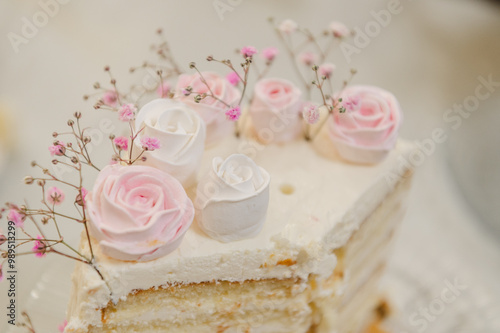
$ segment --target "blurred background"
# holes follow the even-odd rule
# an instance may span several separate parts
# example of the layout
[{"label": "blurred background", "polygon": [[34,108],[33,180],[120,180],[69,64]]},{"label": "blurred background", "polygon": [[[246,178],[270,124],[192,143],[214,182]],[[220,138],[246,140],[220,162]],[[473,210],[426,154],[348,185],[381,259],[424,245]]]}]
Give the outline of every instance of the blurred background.
[{"label": "blurred background", "polygon": [[[395,310],[391,325],[392,332],[500,332],[500,324],[500,133],[500,3],[495,1],[423,0],[373,0],[369,1],[291,0],[130,1],[41,0],[37,1],[0,1],[0,133],[0,201],[39,201],[37,189],[29,189],[21,180],[33,171],[30,166],[32,159],[49,166],[51,160],[47,148],[53,141],[51,132],[65,130],[67,121],[76,110],[83,111],[85,124],[99,128],[101,119],[114,119],[106,112],[93,110],[91,102],[83,101],[82,96],[93,91],[92,86],[95,81],[107,81],[103,66],[110,65],[120,84],[128,85],[138,79],[127,70],[151,58],[150,45],[158,41],[155,30],[163,29],[178,62],[186,69],[189,61],[196,61],[203,70],[219,69],[203,61],[209,53],[221,58],[234,54],[235,48],[253,44],[258,50],[268,46],[281,46],[266,18],[273,16],[278,21],[290,18],[314,32],[324,31],[332,20],[338,20],[366,34],[367,38],[349,41],[357,51],[347,58],[341,51],[334,51],[332,61],[337,65],[339,77],[346,77],[351,66],[359,70],[353,82],[382,86],[395,94],[401,103],[405,117],[400,136],[423,144],[431,139],[434,130],[443,129],[446,133],[446,141],[434,144],[417,168],[409,211],[400,232],[384,283]],[[35,323],[44,333],[63,320],[72,263],[59,258],[32,258],[18,258],[19,277],[17,298],[19,309],[29,308]],[[283,53],[270,75],[283,77],[299,83],[290,69],[290,63]],[[463,287],[452,303],[439,302],[442,292],[452,283]],[[79,234],[73,226],[64,226],[68,241],[76,242]],[[0,308],[7,304],[7,288],[4,282],[0,287]],[[52,287],[54,270],[68,276]],[[108,145],[106,129],[97,145]],[[25,27],[34,22],[40,23],[31,30]],[[0,331],[5,331],[3,318]],[[389,8],[399,8],[392,14]]]}]

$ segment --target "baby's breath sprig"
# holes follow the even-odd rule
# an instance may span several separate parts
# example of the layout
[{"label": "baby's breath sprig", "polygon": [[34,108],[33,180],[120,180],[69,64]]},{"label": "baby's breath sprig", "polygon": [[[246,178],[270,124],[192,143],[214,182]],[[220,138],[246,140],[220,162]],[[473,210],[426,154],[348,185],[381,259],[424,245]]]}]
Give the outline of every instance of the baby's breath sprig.
[{"label": "baby's breath sprig", "polygon": [[[328,30],[324,30],[321,34],[314,34],[308,29],[302,28],[295,22],[291,20],[285,20],[278,24],[275,22],[274,18],[270,18],[269,20],[288,54],[292,63],[292,67],[303,85],[307,99],[311,99],[312,87],[309,83],[308,74],[303,72],[298,64],[303,63],[307,68],[313,65],[320,65],[320,67],[328,67],[333,71],[334,65],[329,63],[325,63],[333,50],[336,43],[340,45],[339,41],[353,34],[346,26],[339,22],[332,22]],[[293,36],[299,34],[303,37],[301,41],[294,40]],[[315,52],[305,50],[315,49]]]},{"label": "baby's breath sprig", "polygon": [[[241,113],[241,104],[244,100],[248,85],[249,81],[249,77],[250,69],[254,63],[253,56],[259,52],[253,47],[251,46],[247,46],[240,49],[239,52],[243,57],[244,61],[240,63],[240,65],[244,73],[241,75],[232,64],[231,60],[227,59],[219,60],[210,55],[207,57],[207,61],[212,61],[220,63],[229,68],[237,77],[239,81],[243,86],[241,96],[236,106],[231,106],[224,102],[223,102],[228,108],[226,115],[229,120],[236,122],[235,130],[235,134],[238,138],[240,135],[241,129],[245,124],[239,124],[239,121]],[[265,67],[269,67],[272,62],[271,59]],[[195,68],[200,75],[202,76],[199,70]],[[202,77],[202,82],[206,83]],[[207,84],[207,88],[210,89]],[[263,74],[265,75],[265,71]]]},{"label": "baby's breath sprig", "polygon": [[21,316],[22,320],[17,323],[16,326],[24,328],[28,332],[32,333],[36,333],[34,326],[30,317],[26,311],[22,311],[21,314]]},{"label": "baby's breath sprig", "polygon": [[169,75],[177,76],[183,73],[180,67],[176,61],[172,53],[169,45],[166,39],[163,34],[163,30],[158,28],[157,33],[162,41],[158,44],[154,44],[151,49],[157,53],[161,60],[165,61],[169,65],[165,68],[167,69],[166,73]]},{"label": "baby's breath sprig", "polygon": [[[193,95],[194,102],[199,103],[206,98],[210,98],[214,99],[218,101],[224,105],[229,108],[230,106],[229,104],[220,98],[217,97],[214,93],[201,72],[197,67],[195,62],[190,62],[189,67],[190,69],[194,69],[198,74],[200,78],[200,82],[206,86],[208,93],[205,93],[193,91],[193,88],[190,86],[186,87],[182,93],[186,96]],[[212,60],[217,61],[213,57]]]},{"label": "baby's breath sprig", "polygon": [[[87,215],[85,208],[85,203],[87,191],[83,186],[83,172],[84,166],[88,166],[98,171],[100,170],[92,161],[88,149],[91,139],[86,133],[86,129],[81,127],[80,120],[82,116],[80,112],[75,112],[74,117],[66,122],[71,130],[67,132],[54,132],[52,136],[56,139],[48,150],[54,158],[51,163],[55,165],[62,164],[77,172],[78,177],[71,181],[63,179],[47,168],[35,161],[30,164],[41,171],[41,176],[26,176],[23,181],[28,185],[36,184],[40,188],[42,197],[41,202],[42,206],[38,208],[31,208],[27,202],[19,206],[9,202],[2,211],[9,210],[7,217],[10,226],[15,225],[19,230],[19,235],[15,240],[16,248],[23,247],[28,244],[33,244],[32,250],[24,251],[16,251],[15,256],[34,255],[41,258],[49,254],[55,254],[90,265],[98,274],[104,280],[95,261],[94,253],[89,233]],[[66,242],[59,226],[62,221],[69,221],[83,224],[89,249],[90,255],[83,254]],[[76,214],[64,214],[58,207],[65,202],[67,195],[62,188],[75,193],[72,202]],[[37,234],[32,234],[25,226],[25,222],[31,222]],[[1,249],[2,258],[9,259],[9,252]],[[66,136],[73,137],[71,141],[64,142],[58,138]],[[5,242],[5,236],[0,235],[0,245]],[[0,265],[0,277],[2,272],[3,261]],[[50,233],[49,226],[54,227]],[[56,236],[48,236],[51,232]]]},{"label": "baby's breath sprig", "polygon": [[[312,133],[310,124],[306,124],[306,131],[305,136],[306,140],[313,140],[321,130],[330,115],[336,111],[340,113],[346,113],[346,108],[343,103],[342,93],[352,80],[357,71],[356,69],[351,69],[349,78],[343,82],[343,85],[338,96],[332,96],[325,92],[324,88],[325,82],[329,82],[329,77],[326,75],[319,75],[320,67],[316,65],[312,66],[314,74],[315,80],[311,82],[311,86],[316,87],[320,93],[322,100],[322,105],[328,111],[328,115],[323,117],[321,121],[318,126],[317,125],[315,129]],[[350,101],[350,103],[358,103],[355,101]]]}]

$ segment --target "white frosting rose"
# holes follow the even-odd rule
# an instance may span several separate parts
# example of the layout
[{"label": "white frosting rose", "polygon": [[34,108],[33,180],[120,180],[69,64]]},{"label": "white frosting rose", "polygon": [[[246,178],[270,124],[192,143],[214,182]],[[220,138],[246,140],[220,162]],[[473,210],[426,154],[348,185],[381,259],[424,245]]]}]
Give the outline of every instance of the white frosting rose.
[{"label": "white frosting rose", "polygon": [[175,177],[186,187],[193,185],[196,180],[196,174],[199,168],[204,150],[205,134],[206,133],[205,126],[201,118],[190,108],[185,104],[169,99],[156,99],[143,106],[136,117],[136,130],[138,131],[144,127],[138,138],[135,142],[136,146],[134,152],[136,156],[142,149],[140,146],[140,136],[154,137],[160,140],[160,148],[152,151],[146,151],[143,156],[147,158],[146,162],[139,161],[137,162],[154,167],[169,173]]},{"label": "white frosting rose", "polygon": [[116,164],[107,166],[99,173],[92,192],[88,193],[86,197],[86,207],[89,217],[89,223],[91,235],[98,240],[103,253],[115,259],[127,261],[148,261],[165,255],[176,249],[180,244],[185,233],[190,226],[194,217],[194,210],[193,205],[182,186],[175,178],[160,170],[146,166],[124,166]]},{"label": "white frosting rose", "polygon": [[[346,160],[357,163],[370,164],[377,163],[384,159],[388,153],[395,145],[402,116],[399,104],[394,95],[380,88],[371,86],[352,86],[345,89],[341,94],[343,104],[347,105],[345,113],[335,113],[330,117],[328,129],[330,137],[334,143],[340,155]],[[352,103],[357,104],[354,108]]]},{"label": "white frosting rose", "polygon": [[276,142],[285,142],[295,139],[302,130],[302,122],[300,115],[302,109],[303,103],[301,99],[301,91],[290,82],[284,79],[268,78],[257,82],[254,89],[254,97],[249,109],[249,113],[258,138],[265,143]]},{"label": "white frosting rose", "polygon": [[270,177],[266,170],[256,165],[254,161],[242,154],[233,154],[225,160],[221,158],[214,158],[211,169],[208,175],[200,180],[197,191],[197,197],[195,201],[198,225],[209,236],[222,242],[229,242],[252,237],[258,234],[261,230],[265,221],[269,200],[269,189]]},{"label": "white frosting rose", "polygon": [[[225,112],[228,108],[225,104],[216,99],[209,97],[204,98],[198,103],[194,102],[194,96],[204,93],[208,94],[212,92],[216,97],[229,105],[234,106],[239,101],[241,94],[239,90],[232,86],[226,78],[220,76],[216,73],[210,72],[201,72],[206,82],[206,84],[201,81],[199,73],[191,75],[183,74],[179,76],[176,88],[176,93],[181,101],[189,105],[192,109],[196,111],[206,124],[207,132],[206,142],[207,146],[213,145],[234,132],[234,122],[227,120]],[[183,95],[183,90],[189,86],[192,88],[193,93],[187,96]],[[211,88],[208,90],[207,85]]]}]

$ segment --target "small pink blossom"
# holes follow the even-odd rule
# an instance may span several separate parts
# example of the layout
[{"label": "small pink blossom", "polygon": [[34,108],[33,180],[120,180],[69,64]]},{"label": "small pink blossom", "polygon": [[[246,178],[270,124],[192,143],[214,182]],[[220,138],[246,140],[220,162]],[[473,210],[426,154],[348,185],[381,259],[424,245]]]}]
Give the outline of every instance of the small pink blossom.
[{"label": "small pink blossom", "polygon": [[357,95],[350,95],[352,96],[348,96],[342,100],[342,105],[346,110],[351,111],[357,111],[360,107],[360,97]]},{"label": "small pink blossom", "polygon": [[240,52],[245,58],[249,58],[253,56],[253,55],[258,53],[257,49],[255,47],[251,46],[246,46],[241,49]]},{"label": "small pink blossom", "polygon": [[41,241],[39,241],[43,239],[43,237],[39,235],[37,237],[38,240],[34,241],[34,245],[32,249],[32,250],[35,254],[35,256],[41,258],[46,256],[46,245]]},{"label": "small pink blossom", "polygon": [[111,107],[115,107],[117,103],[118,99],[117,95],[115,91],[106,91],[102,97],[102,102],[106,105]]},{"label": "small pink blossom", "polygon": [[119,137],[114,138],[113,142],[118,149],[121,150],[127,150],[128,148],[128,140],[127,138],[123,136],[119,136]]},{"label": "small pink blossom", "polygon": [[270,62],[271,61],[273,61],[276,56],[277,56],[279,52],[277,48],[275,47],[269,47],[264,49],[263,49],[261,54],[262,58],[263,58]]},{"label": "small pink blossom", "polygon": [[88,193],[88,191],[83,187],[82,187],[80,192],[77,196],[75,200],[76,204],[77,204],[80,206],[85,207],[86,203],[86,197]]},{"label": "small pink blossom", "polygon": [[318,70],[320,75],[323,76],[327,77],[325,78],[330,78],[334,71],[335,71],[336,67],[333,63],[325,63],[321,65],[320,65]]},{"label": "small pink blossom", "polygon": [[58,327],[59,332],[63,333],[68,323],[67,320],[64,320]]},{"label": "small pink blossom", "polygon": [[54,144],[48,148],[51,155],[52,156],[57,155],[55,156],[60,156],[64,155],[65,151],[65,146],[64,142],[60,141],[58,141],[58,144]]},{"label": "small pink blossom", "polygon": [[143,136],[140,141],[143,149],[150,151],[153,151],[160,148],[160,141],[158,138]]},{"label": "small pink blossom", "polygon": [[308,51],[304,52],[303,51],[300,55],[299,53],[299,61],[304,64],[308,66],[310,66],[317,62],[317,56],[315,53]]},{"label": "small pink blossom", "polygon": [[290,19],[288,19],[281,22],[278,28],[281,32],[287,34],[291,34],[297,30],[298,26],[298,24],[294,21]]},{"label": "small pink blossom", "polygon": [[57,187],[52,187],[47,190],[46,195],[46,200],[49,204],[54,205],[59,205],[64,201],[65,195],[63,191]]},{"label": "small pink blossom", "polygon": [[303,116],[307,123],[312,125],[313,124],[317,123],[320,117],[320,113],[318,108],[313,104],[309,104],[304,107],[302,112]]},{"label": "small pink blossom", "polygon": [[241,115],[241,110],[239,105],[236,106],[229,109],[225,112],[226,118],[231,121],[237,121]]},{"label": "small pink blossom", "polygon": [[8,220],[14,222],[15,227],[21,227],[21,229],[24,225],[24,215],[21,214],[17,209],[13,208],[11,208],[7,216]]},{"label": "small pink blossom", "polygon": [[132,104],[123,104],[118,111],[119,119],[122,121],[127,122],[134,119],[135,113],[137,110],[137,108]]},{"label": "small pink blossom", "polygon": [[230,85],[236,86],[240,81],[239,77],[237,73],[233,71],[232,71],[226,75],[226,79],[232,84]]},{"label": "small pink blossom", "polygon": [[171,84],[165,81],[159,85],[157,89],[157,93],[161,98],[165,98],[169,96],[171,89]]},{"label": "small pink blossom", "polygon": [[350,33],[350,31],[345,24],[342,23],[337,21],[332,21],[329,27],[329,28],[333,35],[338,38],[342,38],[348,36]]},{"label": "small pink blossom", "polygon": [[189,96],[191,93],[191,91],[186,88],[182,89],[182,94],[186,96]]}]

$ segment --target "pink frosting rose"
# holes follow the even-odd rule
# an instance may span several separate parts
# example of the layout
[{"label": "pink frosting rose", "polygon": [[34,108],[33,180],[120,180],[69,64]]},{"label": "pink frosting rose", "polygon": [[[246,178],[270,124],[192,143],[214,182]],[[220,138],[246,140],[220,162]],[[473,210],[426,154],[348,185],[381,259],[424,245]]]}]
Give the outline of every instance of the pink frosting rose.
[{"label": "pink frosting rose", "polygon": [[[342,113],[335,112],[329,120],[328,128],[330,137],[334,143],[340,155],[345,159],[352,162],[366,164],[378,163],[385,158],[390,150],[395,146],[402,117],[400,106],[394,95],[378,87],[366,86],[353,86],[345,89],[341,94],[342,99],[347,103],[346,112]],[[349,104],[352,99],[357,101],[355,107]]]},{"label": "pink frosting rose", "polygon": [[[177,95],[179,95],[179,99],[188,105],[197,112],[206,124],[207,133],[205,142],[207,146],[213,145],[228,135],[232,134],[234,130],[234,123],[226,119],[225,111],[229,108],[225,104],[211,97],[206,97],[198,103],[194,102],[194,95],[205,93],[210,93],[206,85],[202,83],[199,74],[190,75],[184,74],[179,76],[176,88]],[[239,102],[241,95],[240,91],[233,86],[226,78],[220,76],[216,73],[210,72],[202,72],[203,77],[213,93],[217,98],[232,106]],[[188,86],[192,87],[193,93],[186,97],[182,92]]]},{"label": "pink frosting rose", "polygon": [[194,218],[194,207],[180,183],[175,178],[164,172],[148,166],[124,166],[118,165],[107,165],[99,174],[92,191],[87,195],[86,206],[89,216],[90,231],[93,237],[97,239],[104,254],[119,260],[134,261],[147,261],[166,255],[178,247]]},{"label": "pink frosting rose", "polygon": [[249,113],[258,138],[265,143],[278,142],[285,142],[295,139],[302,130],[302,121],[300,117],[302,109],[303,103],[301,99],[301,91],[290,82],[284,79],[272,78],[267,78],[257,82],[254,89],[254,97],[249,109]]}]

